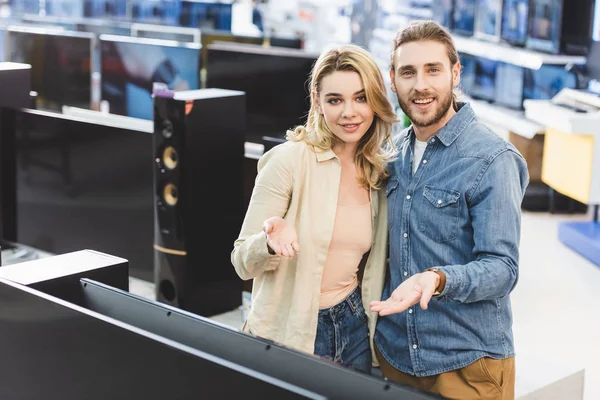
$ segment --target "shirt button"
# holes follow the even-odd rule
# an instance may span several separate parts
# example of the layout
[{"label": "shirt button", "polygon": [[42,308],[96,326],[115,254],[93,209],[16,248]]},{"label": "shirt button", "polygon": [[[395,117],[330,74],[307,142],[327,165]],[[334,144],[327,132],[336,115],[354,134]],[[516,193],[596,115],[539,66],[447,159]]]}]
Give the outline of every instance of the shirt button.
[{"label": "shirt button", "polygon": [[423,160],[423,164],[427,164],[427,160]]},{"label": "shirt button", "polygon": [[408,195],[407,194],[406,199],[410,200],[412,198],[410,197],[412,196]]},{"label": "shirt button", "polygon": [[412,314],[413,313],[413,309],[409,309],[409,314]]},{"label": "shirt button", "polygon": [[413,346],[413,350],[414,348],[415,350],[419,347],[415,344],[413,344],[412,348]]},{"label": "shirt button", "polygon": [[403,235],[404,238],[407,238],[408,236],[407,232],[406,234],[405,232]]},{"label": "shirt button", "polygon": [[408,272],[406,271],[404,271],[404,276],[407,276],[408,274]]},{"label": "shirt button", "polygon": [[433,143],[435,142],[435,138],[432,138],[430,142]]},{"label": "shirt button", "polygon": [[440,205],[442,204],[442,200],[440,198],[438,201],[437,199],[437,204],[441,204]]}]

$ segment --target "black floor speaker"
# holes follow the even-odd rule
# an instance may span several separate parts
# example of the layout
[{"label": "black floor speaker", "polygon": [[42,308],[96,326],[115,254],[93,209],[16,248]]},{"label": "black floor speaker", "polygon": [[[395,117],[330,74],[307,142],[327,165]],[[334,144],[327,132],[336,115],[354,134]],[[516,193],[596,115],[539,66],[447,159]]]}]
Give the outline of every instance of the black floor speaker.
[{"label": "black floor speaker", "polygon": [[154,176],[155,232],[154,236],[155,262],[154,268],[157,300],[203,316],[209,316],[232,310],[241,304],[242,281],[235,272],[230,260],[230,255],[243,221],[243,170],[246,115],[244,92],[216,89],[202,89],[193,91],[176,92],[173,98],[154,97]]}]

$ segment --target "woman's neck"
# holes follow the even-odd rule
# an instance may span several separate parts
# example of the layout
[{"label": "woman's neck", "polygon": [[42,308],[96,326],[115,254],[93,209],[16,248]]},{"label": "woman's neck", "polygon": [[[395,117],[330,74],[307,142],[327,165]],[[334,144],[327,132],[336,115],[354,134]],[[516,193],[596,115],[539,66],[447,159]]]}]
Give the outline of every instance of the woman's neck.
[{"label": "woman's neck", "polygon": [[336,143],[332,148],[333,151],[342,163],[349,162],[353,163],[356,155],[357,145],[355,144],[340,143]]}]

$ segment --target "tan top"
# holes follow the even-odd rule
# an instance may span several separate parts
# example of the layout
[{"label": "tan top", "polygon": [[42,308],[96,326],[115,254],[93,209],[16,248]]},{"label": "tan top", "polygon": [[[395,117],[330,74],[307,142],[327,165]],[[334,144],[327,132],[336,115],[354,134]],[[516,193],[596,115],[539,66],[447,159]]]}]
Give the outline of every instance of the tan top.
[{"label": "tan top", "polygon": [[364,254],[370,249],[372,239],[371,212],[370,203],[363,205],[349,205],[338,203],[332,237],[324,267],[321,284],[320,309],[329,308],[339,303],[351,294],[358,284],[357,272]]},{"label": "tan top", "polygon": [[[238,239],[234,243],[231,259],[237,273],[243,279],[253,279],[253,303],[243,330],[252,334],[270,339],[280,344],[313,354],[316,335],[321,284],[323,268],[332,236],[341,172],[341,164],[332,150],[318,152],[303,142],[290,141],[277,146],[262,156],[258,164],[258,173],[249,207]],[[371,217],[373,235],[370,254],[365,265],[361,288],[365,309],[369,310],[369,301],[380,298],[384,284],[387,243],[387,208],[385,195],[371,189],[372,212]],[[262,230],[263,222],[273,216],[280,216],[294,223],[299,237],[300,253],[292,259],[268,254],[266,236]],[[376,315],[368,311],[371,339],[374,332]]]}]

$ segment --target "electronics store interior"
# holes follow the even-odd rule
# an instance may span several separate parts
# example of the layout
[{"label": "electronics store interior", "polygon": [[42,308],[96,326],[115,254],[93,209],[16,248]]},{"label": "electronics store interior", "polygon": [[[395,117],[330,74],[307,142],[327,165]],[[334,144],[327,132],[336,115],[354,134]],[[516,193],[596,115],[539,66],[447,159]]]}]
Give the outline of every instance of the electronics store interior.
[{"label": "electronics store interior", "polygon": [[[483,390],[447,398],[600,400],[600,0],[0,0],[0,399],[133,399],[246,398],[433,399],[447,397],[426,387],[423,379],[411,385],[387,375],[378,349],[385,343],[410,358],[394,358],[394,371],[409,378],[436,378],[478,365],[494,396]],[[369,54],[381,76],[379,90],[397,118],[387,125],[388,140],[403,132],[416,132],[406,111],[428,106],[402,105],[392,58],[409,57],[409,42],[400,53],[393,53],[399,31],[433,20],[452,40],[460,61],[460,83],[447,89],[467,104],[489,141],[518,154],[527,178],[506,170],[497,182],[523,190],[514,209],[489,210],[484,225],[474,197],[446,201],[452,190],[424,187],[421,213],[453,212],[458,233],[436,220],[437,234],[457,236],[466,242],[471,260],[482,257],[476,226],[487,233],[504,230],[513,232],[513,281],[505,292],[473,288],[472,297],[446,295],[432,289],[447,286],[447,294],[456,287],[455,277],[472,277],[461,285],[503,277],[478,261],[446,261],[478,268],[480,275],[424,270],[435,265],[421,265],[410,273],[439,282],[431,287],[430,312],[414,301],[392,318],[378,315],[369,301],[384,300],[381,289],[366,300],[367,274],[377,259],[370,256],[363,277],[355,271],[353,284],[363,302],[346,297],[330,309],[316,306],[323,302],[316,263],[301,266],[301,254],[323,263],[328,250],[318,254],[300,239],[303,251],[274,249],[275,223],[258,224],[250,239],[262,243],[263,253],[237,249],[254,196],[288,182],[265,182],[285,175],[266,167],[268,159],[284,165],[285,157],[274,157],[291,148],[286,131],[306,124],[312,104],[321,98],[310,89],[310,78],[319,57],[332,49],[349,48]],[[347,350],[334,349],[335,357],[316,353],[323,334],[340,346],[344,330],[334,322],[327,326],[320,316],[336,307],[350,306],[366,332],[369,372],[346,364]],[[309,175],[319,186],[290,199],[290,210],[303,200],[316,209],[297,228],[324,223],[327,176]],[[480,320],[456,317],[493,303],[486,309],[501,326],[503,350],[500,376],[494,375],[491,329]],[[389,264],[383,255],[380,270],[391,286],[397,254],[405,254],[390,212],[382,230]],[[458,247],[448,236],[427,241],[427,227],[415,227],[410,243],[423,253]],[[379,198],[387,196],[387,209],[404,215],[410,195],[393,200],[384,181]],[[247,272],[273,258],[295,273],[290,275],[261,266],[258,272]],[[510,236],[493,233],[492,245],[506,248]],[[404,321],[382,334],[381,320]],[[427,342],[424,331],[450,337]],[[518,226],[500,220],[513,210]],[[445,360],[468,360],[464,354],[479,354],[460,365]],[[499,394],[511,375],[515,385]],[[423,343],[405,345],[407,335]],[[383,124],[382,114],[367,108]],[[247,263],[245,276],[236,263]]]}]

